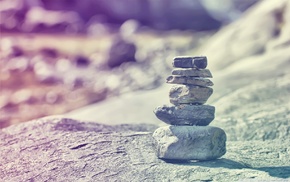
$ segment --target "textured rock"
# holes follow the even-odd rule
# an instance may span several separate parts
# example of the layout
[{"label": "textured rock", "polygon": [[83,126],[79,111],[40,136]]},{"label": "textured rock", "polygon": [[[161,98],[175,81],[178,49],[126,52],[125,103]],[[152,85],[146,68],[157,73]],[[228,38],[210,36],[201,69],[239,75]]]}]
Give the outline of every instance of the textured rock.
[{"label": "textured rock", "polygon": [[215,159],[220,157],[226,153],[226,136],[225,132],[221,129],[216,127],[208,126],[166,126],[157,129],[153,134],[153,138],[154,138],[156,142],[156,146],[157,156],[162,159],[177,160],[210,160]]},{"label": "textured rock", "polygon": [[197,57],[179,56],[181,57],[175,57],[173,61],[173,67],[182,68],[194,68],[203,69],[207,67],[207,58],[205,56]]},{"label": "textured rock", "polygon": [[168,124],[175,125],[194,125],[205,126],[209,124],[214,119],[215,115],[215,107],[207,105],[192,105],[182,104],[184,105],[176,106],[160,106],[155,109],[154,112],[158,119],[162,120],[163,121]]},{"label": "textured rock", "polygon": [[202,69],[190,68],[177,68],[172,70],[172,75],[188,76],[199,77],[207,77],[212,78],[212,74],[211,74],[210,70],[206,69]]},{"label": "textured rock", "polygon": [[209,87],[192,86],[188,85],[175,85],[177,86],[173,86],[170,90],[169,96],[170,98],[170,102],[175,105],[184,104],[204,104],[211,95],[213,93],[213,89]]},{"label": "textured rock", "polygon": [[165,80],[167,80],[166,83],[173,84],[181,84],[194,85],[207,87],[208,86],[213,86],[213,82],[212,81],[208,79],[192,77],[182,76],[170,76]]},{"label": "textured rock", "polygon": [[182,182],[191,181],[259,181],[266,179],[270,181],[287,181],[290,177],[290,164],[289,153],[290,139],[288,137],[283,140],[255,141],[227,141],[227,153],[220,159],[210,161],[177,163],[177,164],[166,162],[157,158],[154,150],[152,132],[158,127],[153,125],[117,125],[111,126],[62,118],[45,118],[16,125],[0,130],[0,181],[105,181],[131,181],[135,182],[144,181],[178,181]]}]

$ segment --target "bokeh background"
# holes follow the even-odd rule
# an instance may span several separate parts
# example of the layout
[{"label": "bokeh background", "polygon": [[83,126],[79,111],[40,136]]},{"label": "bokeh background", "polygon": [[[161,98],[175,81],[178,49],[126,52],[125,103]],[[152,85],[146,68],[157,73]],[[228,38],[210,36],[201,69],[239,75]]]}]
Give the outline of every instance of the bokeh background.
[{"label": "bokeh background", "polygon": [[[256,4],[259,0],[225,0],[217,2],[216,0],[86,0],[0,0],[0,92],[0,128],[6,127],[10,125],[49,115],[63,114],[78,108],[127,93],[143,90],[152,90],[161,86],[172,68],[171,63],[173,57],[181,55],[191,55],[219,30],[240,18],[246,10]],[[225,45],[221,45],[221,49],[226,49]]]}]

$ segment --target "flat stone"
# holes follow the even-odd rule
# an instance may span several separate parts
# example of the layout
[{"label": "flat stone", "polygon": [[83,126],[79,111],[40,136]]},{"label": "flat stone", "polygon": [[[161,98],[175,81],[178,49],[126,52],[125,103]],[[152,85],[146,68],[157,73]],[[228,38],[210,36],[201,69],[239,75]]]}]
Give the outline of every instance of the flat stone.
[{"label": "flat stone", "polygon": [[179,106],[160,106],[155,109],[154,112],[157,118],[168,124],[173,125],[194,125],[205,126],[209,125],[210,122],[214,120],[215,116],[215,108],[214,106],[206,105],[193,105],[183,104]]},{"label": "flat stone", "polygon": [[220,157],[226,153],[226,136],[225,132],[221,129],[216,127],[208,126],[165,126],[157,129],[153,134],[153,138],[155,139],[156,143],[155,145],[158,158],[170,160],[211,160],[216,159]]},{"label": "flat stone", "polygon": [[196,57],[182,56],[178,56],[180,57],[175,57],[173,61],[173,67],[182,68],[192,68],[205,69],[207,66],[207,58],[204,56]]},{"label": "flat stone", "polygon": [[213,89],[209,87],[205,87],[190,85],[174,85],[170,90],[169,94],[170,102],[175,105],[186,104],[204,104],[212,94],[213,93]]},{"label": "flat stone", "polygon": [[210,70],[206,69],[202,69],[190,68],[177,68],[172,70],[172,75],[189,76],[209,78],[212,78],[212,74],[211,74]]},{"label": "flat stone", "polygon": [[208,79],[194,77],[180,76],[169,76],[167,79],[166,83],[173,84],[184,84],[202,86],[206,87],[207,86],[212,86],[214,85],[212,81]]}]

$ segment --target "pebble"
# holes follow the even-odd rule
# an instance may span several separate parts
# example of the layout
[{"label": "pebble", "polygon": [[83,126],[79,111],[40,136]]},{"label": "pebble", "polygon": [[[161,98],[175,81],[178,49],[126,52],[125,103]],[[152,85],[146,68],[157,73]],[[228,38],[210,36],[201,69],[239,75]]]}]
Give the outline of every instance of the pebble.
[{"label": "pebble", "polygon": [[199,69],[201,70],[194,68],[177,68],[172,70],[172,75],[187,76],[200,77],[207,78],[205,77],[210,78],[212,78],[212,74],[211,74],[210,70],[206,69]]},{"label": "pebble", "polygon": [[155,109],[154,112],[157,118],[168,124],[173,125],[191,125],[206,126],[208,125],[214,120],[215,116],[215,108],[214,106],[206,105],[191,105],[183,104],[179,106],[160,106]]},{"label": "pebble", "polygon": [[194,85],[207,87],[208,86],[213,86],[213,82],[211,80],[202,78],[195,77],[179,76],[169,76],[167,79],[166,83],[173,84],[181,84]]},{"label": "pebble", "polygon": [[205,87],[190,85],[174,85],[170,90],[169,94],[170,102],[175,105],[186,104],[204,104],[212,94],[213,93],[213,89],[209,87]]},{"label": "pebble", "polygon": [[216,159],[222,156],[226,153],[226,136],[225,132],[221,129],[216,127],[208,126],[167,126],[158,128],[153,134],[153,137],[155,141],[155,145],[158,158],[170,160],[211,160]]},{"label": "pebble", "polygon": [[205,69],[207,66],[207,58],[205,56],[195,57],[182,56],[180,57],[175,57],[173,61],[173,67],[182,68],[192,68]]}]

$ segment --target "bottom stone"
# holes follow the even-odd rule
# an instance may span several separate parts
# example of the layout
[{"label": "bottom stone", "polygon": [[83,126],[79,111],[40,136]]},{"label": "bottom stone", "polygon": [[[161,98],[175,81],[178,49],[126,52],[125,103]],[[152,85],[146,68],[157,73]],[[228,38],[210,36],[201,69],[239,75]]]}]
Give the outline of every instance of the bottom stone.
[{"label": "bottom stone", "polygon": [[152,135],[156,142],[156,149],[158,158],[172,160],[211,160],[216,159],[220,157],[226,153],[226,136],[225,132],[221,129],[216,127],[208,126],[167,126],[158,128]]}]

